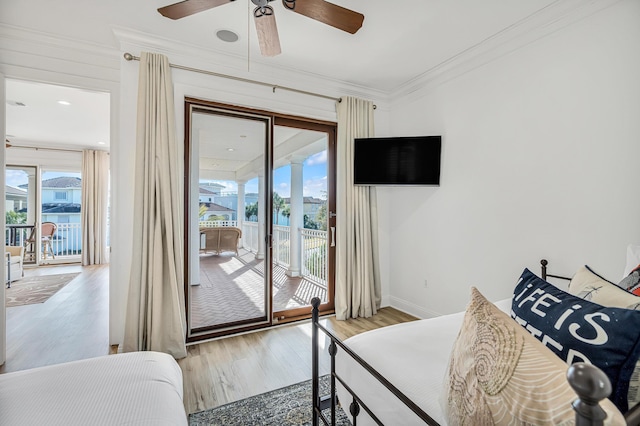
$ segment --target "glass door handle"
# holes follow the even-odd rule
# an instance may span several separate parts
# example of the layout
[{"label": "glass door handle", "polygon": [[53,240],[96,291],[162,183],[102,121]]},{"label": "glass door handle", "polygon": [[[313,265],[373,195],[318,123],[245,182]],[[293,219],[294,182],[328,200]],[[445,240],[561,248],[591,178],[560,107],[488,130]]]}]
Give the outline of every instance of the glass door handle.
[{"label": "glass door handle", "polygon": [[331,227],[331,242],[330,246],[333,247],[335,247],[335,229],[336,229],[335,227]]}]

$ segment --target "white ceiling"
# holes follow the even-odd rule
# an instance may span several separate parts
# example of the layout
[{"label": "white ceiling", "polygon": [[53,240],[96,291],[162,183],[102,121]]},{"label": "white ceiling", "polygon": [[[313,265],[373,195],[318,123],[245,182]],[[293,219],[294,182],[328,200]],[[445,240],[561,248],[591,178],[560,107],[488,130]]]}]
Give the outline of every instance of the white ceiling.
[{"label": "white ceiling", "polygon": [[[108,93],[88,91],[68,87],[16,80],[7,80],[6,87],[6,127],[7,139],[14,145],[49,147],[53,145],[57,147],[77,148],[108,149],[110,132],[110,97]],[[63,105],[60,101],[67,103]]]},{"label": "white ceiling", "polygon": [[[568,0],[411,0],[393,1],[371,0],[332,0],[332,2],[365,15],[363,26],[356,34],[352,35],[286,10],[280,1],[273,1],[283,54],[273,58],[261,58],[250,11],[255,7],[249,0],[239,0],[175,21],[161,16],[155,9],[170,4],[173,0],[83,0],[21,0],[17,1],[0,1],[0,23],[119,50],[119,43],[113,32],[115,28],[132,30],[180,43],[203,48],[203,52],[224,55],[274,67],[298,71],[384,93],[389,93],[490,40],[514,27],[557,8],[559,14]],[[12,106],[7,106],[8,132],[18,138],[34,139],[71,144],[94,144],[108,137],[108,124],[95,122],[80,115],[67,121],[58,118],[58,106],[30,118],[14,118],[31,113],[36,114],[41,106],[62,96],[46,88],[36,88],[35,94],[43,96],[42,105],[32,97],[35,87],[27,85],[13,88],[9,83],[8,99],[19,101],[29,99],[30,106],[17,113]],[[77,114],[96,112],[104,108],[105,95],[82,93],[76,97]],[[240,38],[237,43],[227,43],[217,39],[214,34],[222,28],[236,32]],[[67,108],[65,115],[70,115],[72,108]],[[59,129],[47,125],[61,124]]]},{"label": "white ceiling", "polygon": [[[199,179],[206,180],[248,181],[264,172],[264,159],[266,126],[264,122],[207,113],[193,112],[191,119],[191,141],[192,149],[198,149],[199,167]],[[321,132],[274,125],[273,141],[274,145],[274,169],[289,163],[292,156],[306,158],[323,151],[327,149],[327,135]]]}]

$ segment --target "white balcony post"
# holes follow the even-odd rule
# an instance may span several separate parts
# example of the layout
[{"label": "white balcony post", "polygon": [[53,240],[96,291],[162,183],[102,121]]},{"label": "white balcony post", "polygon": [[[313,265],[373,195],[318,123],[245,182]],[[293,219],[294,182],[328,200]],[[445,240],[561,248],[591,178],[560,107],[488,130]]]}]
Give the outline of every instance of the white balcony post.
[{"label": "white balcony post", "polygon": [[290,215],[290,261],[289,268],[286,272],[288,276],[296,277],[301,275],[301,230],[304,226],[304,220],[303,179],[303,163],[306,157],[300,156],[293,156],[290,158],[291,178]]},{"label": "white balcony post", "polygon": [[261,175],[257,178],[259,179],[258,212],[258,250],[256,255],[256,259],[264,259],[265,255],[265,239],[266,235],[265,228],[266,221],[265,220],[265,205],[266,201],[265,192],[265,182],[264,176]]},{"label": "white balcony post", "polygon": [[[244,223],[245,217],[245,183],[247,182],[241,181],[243,182],[238,181],[237,200],[237,215],[236,219],[237,227],[243,232]],[[240,247],[244,247],[244,240],[241,236]]]}]

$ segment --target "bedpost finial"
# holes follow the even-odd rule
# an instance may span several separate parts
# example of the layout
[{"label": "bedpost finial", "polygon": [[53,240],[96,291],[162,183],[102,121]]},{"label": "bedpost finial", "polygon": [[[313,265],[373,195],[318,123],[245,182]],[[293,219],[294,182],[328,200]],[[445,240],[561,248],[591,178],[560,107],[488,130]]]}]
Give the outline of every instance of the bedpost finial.
[{"label": "bedpost finial", "polygon": [[311,299],[311,304],[314,309],[318,309],[321,303],[320,299],[317,297],[315,297]]},{"label": "bedpost finial", "polygon": [[579,397],[572,403],[573,407],[576,412],[576,424],[579,424],[577,420],[579,418],[591,421],[583,424],[600,424],[608,416],[604,410],[598,403],[609,395],[612,390],[611,382],[604,372],[598,368],[590,364],[581,362],[571,365],[567,371],[567,379],[570,385]]},{"label": "bedpost finial", "polygon": [[548,265],[548,261],[545,259],[543,259],[540,261],[541,265],[546,267]]}]

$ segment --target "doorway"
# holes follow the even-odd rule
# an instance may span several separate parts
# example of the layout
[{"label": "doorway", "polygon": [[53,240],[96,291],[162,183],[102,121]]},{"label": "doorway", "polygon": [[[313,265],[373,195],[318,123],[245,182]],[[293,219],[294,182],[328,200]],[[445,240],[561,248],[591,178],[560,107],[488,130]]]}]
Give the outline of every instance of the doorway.
[{"label": "doorway", "polygon": [[261,327],[309,316],[311,297],[320,297],[324,311],[333,311],[333,280],[335,220],[331,213],[335,210],[335,124],[304,119],[190,99],[185,102],[186,117],[185,158],[185,203],[188,207],[185,222],[185,288],[189,342]]}]

